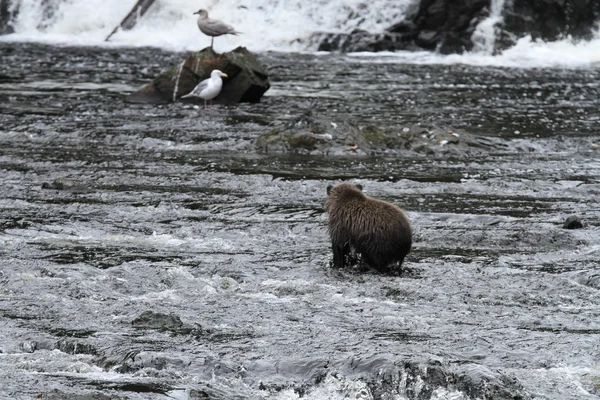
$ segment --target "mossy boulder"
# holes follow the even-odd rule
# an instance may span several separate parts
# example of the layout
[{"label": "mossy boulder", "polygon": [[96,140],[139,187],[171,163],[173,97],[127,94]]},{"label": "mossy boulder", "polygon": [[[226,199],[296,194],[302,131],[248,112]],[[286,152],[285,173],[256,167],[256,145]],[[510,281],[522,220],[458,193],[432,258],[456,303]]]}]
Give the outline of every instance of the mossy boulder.
[{"label": "mossy boulder", "polygon": [[[127,97],[127,101],[134,103],[159,104],[164,104],[175,101],[192,90],[201,80],[209,78],[210,74],[214,69],[218,69],[227,74],[229,78],[224,78],[222,91],[212,102],[227,105],[237,104],[241,102],[259,102],[262,96],[270,87],[267,71],[262,67],[255,55],[242,46],[230,52],[219,54],[215,53],[212,48],[208,47],[188,57],[180,64],[173,67],[136,92]],[[185,101],[202,103],[202,99],[190,98]]]},{"label": "mossy boulder", "polygon": [[361,156],[404,153],[420,154],[428,156],[432,155],[451,154],[455,155],[479,153],[500,147],[501,143],[491,138],[477,137],[464,132],[458,133],[450,129],[422,124],[403,124],[393,129],[384,129],[375,125],[362,125],[348,120],[334,121],[316,116],[309,110],[291,120],[260,135],[254,143],[259,152],[282,153],[295,153],[319,155],[346,155]]},{"label": "mossy boulder", "polygon": [[254,144],[260,152],[282,152],[320,154],[341,154],[348,153],[371,154],[400,145],[402,138],[391,136],[376,126],[359,126],[347,121],[331,121],[315,117],[311,111],[307,111],[291,121],[259,136]]}]

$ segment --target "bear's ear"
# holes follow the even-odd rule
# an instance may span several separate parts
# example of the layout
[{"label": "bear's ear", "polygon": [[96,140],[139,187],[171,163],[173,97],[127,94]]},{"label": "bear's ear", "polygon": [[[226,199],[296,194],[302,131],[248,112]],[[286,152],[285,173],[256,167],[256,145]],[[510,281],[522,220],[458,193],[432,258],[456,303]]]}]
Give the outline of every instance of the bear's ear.
[{"label": "bear's ear", "polygon": [[327,195],[330,195],[330,193],[333,187],[334,186],[330,184],[330,185],[327,186]]},{"label": "bear's ear", "polygon": [[356,184],[355,186],[362,192],[363,188],[364,187],[360,184]]}]

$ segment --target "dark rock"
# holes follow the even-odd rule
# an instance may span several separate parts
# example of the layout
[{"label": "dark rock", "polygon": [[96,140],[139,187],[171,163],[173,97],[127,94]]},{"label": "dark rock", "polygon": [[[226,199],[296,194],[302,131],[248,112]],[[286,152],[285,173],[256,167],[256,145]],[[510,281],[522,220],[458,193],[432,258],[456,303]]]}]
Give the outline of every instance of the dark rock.
[{"label": "dark rock", "polygon": [[330,51],[337,50],[346,52],[361,51],[385,51],[408,50],[423,48],[431,50],[437,50],[443,53],[460,53],[472,49],[471,37],[478,23],[488,16],[490,0],[422,0],[414,12],[409,11],[405,20],[397,22],[380,34],[375,34],[363,31],[356,31],[349,34],[323,34],[319,39],[319,50]]},{"label": "dark rock", "polygon": [[436,48],[440,40],[441,34],[439,31],[429,30],[423,30],[419,32],[415,41],[416,44],[421,47],[432,50]]},{"label": "dark rock", "polygon": [[[381,34],[359,31],[343,34],[318,34],[312,38],[319,42],[318,50],[331,51],[390,51],[411,49],[415,47],[438,51],[443,54],[458,53],[471,50],[474,46],[472,36],[478,24],[490,15],[491,0],[421,0],[417,11],[407,13],[406,19],[391,26]],[[533,39],[556,40],[569,35],[576,39],[588,40],[593,37],[596,23],[600,20],[600,0],[523,0],[521,1],[507,1],[502,12],[503,22],[498,25],[499,33],[495,45],[495,52],[511,47],[523,36],[530,35]]]},{"label": "dark rock", "polygon": [[401,126],[399,130],[384,130],[374,125],[361,126],[350,121],[330,121],[314,115],[310,110],[287,123],[259,136],[254,143],[259,152],[284,153],[297,153],[319,155],[346,155],[359,156],[368,155],[395,154],[399,152],[417,153],[425,155],[444,154],[450,153],[457,156],[483,152],[501,145],[488,138],[481,138],[464,133],[459,134],[450,130],[434,126],[408,124]]},{"label": "dark rock", "polygon": [[123,397],[112,395],[108,396],[101,393],[77,394],[64,392],[57,389],[45,393],[41,393],[35,398],[46,400],[116,400],[123,399]]},{"label": "dark rock", "polygon": [[420,5],[419,10],[413,21],[418,34],[415,43],[419,46],[431,50],[436,49],[443,54],[458,53],[471,50],[473,46],[471,37],[478,23],[489,15],[489,0],[458,0],[454,1],[444,0],[423,0]]},{"label": "dark rock", "polygon": [[[173,67],[136,92],[127,97],[127,101],[134,103],[163,104],[171,102],[192,91],[201,80],[208,78],[214,69],[218,69],[230,76],[224,79],[222,91],[212,102],[227,105],[237,104],[241,102],[249,102],[254,103],[259,102],[263,94],[269,89],[270,85],[267,72],[260,64],[255,56],[242,46],[228,53],[218,54],[208,47],[195,54],[188,57],[179,65]],[[197,102],[203,102],[200,99],[191,98],[184,101]]]},{"label": "dark rock", "polygon": [[594,36],[595,25],[600,19],[600,2],[596,0],[529,0],[525,1],[509,1],[502,12],[503,20],[501,27],[502,31],[496,45],[499,51],[513,46],[519,38],[530,34],[533,40],[539,39],[547,41],[557,40],[570,35],[575,39],[589,40]]},{"label": "dark rock", "polygon": [[494,371],[482,365],[470,363],[454,366],[436,360],[422,361],[408,361],[397,363],[391,363],[385,360],[376,360],[372,362],[381,364],[377,378],[367,382],[374,399],[387,398],[390,393],[397,393],[411,399],[428,399],[433,397],[440,388],[444,388],[449,391],[459,391],[469,398],[476,398],[502,400],[524,400],[530,398],[518,380],[506,375],[500,371]]},{"label": "dark rock", "polygon": [[0,0],[0,34],[9,34],[14,32],[14,27],[13,29],[12,22],[16,14],[16,10],[11,8],[10,0]]},{"label": "dark rock", "polygon": [[39,347],[37,341],[25,341],[20,343],[20,347],[24,353],[32,353],[36,351]]},{"label": "dark rock", "polygon": [[146,328],[166,330],[177,330],[183,327],[184,325],[180,318],[176,315],[171,314],[169,315],[161,313],[150,311],[145,311],[132,321],[131,324],[136,327],[142,328]]},{"label": "dark rock", "polygon": [[318,154],[333,154],[337,155],[350,154],[366,155],[381,153],[390,148],[403,147],[404,138],[387,134],[375,126],[360,127],[347,121],[336,122],[322,119],[313,115],[312,111],[308,111],[288,123],[259,136],[255,142],[256,147],[262,152]]},{"label": "dark rock", "polygon": [[388,31],[379,34],[375,34],[362,30],[356,30],[349,34],[316,33],[311,40],[318,42],[318,51],[329,51],[358,52],[362,51],[371,52],[385,51],[410,50],[414,48],[413,40],[414,38],[412,31],[404,32],[394,32]]},{"label": "dark rock", "polygon": [[66,178],[56,178],[52,183],[48,183],[44,182],[42,185],[42,188],[47,189],[51,189],[62,190],[73,187],[77,186],[77,182],[73,180]]},{"label": "dark rock", "polygon": [[569,216],[564,223],[563,226],[564,229],[580,229],[584,226],[579,217],[575,216]]},{"label": "dark rock", "polygon": [[30,353],[40,350],[53,350],[57,349],[65,353],[72,354],[83,354],[96,355],[97,351],[94,346],[76,341],[64,339],[56,342],[46,339],[35,341],[35,340],[20,342],[20,346],[23,352]]},{"label": "dark rock", "polygon": [[189,399],[198,400],[210,400],[214,399],[213,397],[209,395],[206,391],[200,390],[190,390],[189,397]]},{"label": "dark rock", "polygon": [[417,19],[422,18],[422,28],[428,30],[436,30],[445,25],[447,17],[447,2],[444,0],[425,0],[421,2],[420,10],[417,16]]},{"label": "dark rock", "polygon": [[57,342],[55,348],[65,353],[70,354],[81,354],[96,355],[98,354],[97,350],[93,345],[82,343],[78,341],[68,340],[62,340]]},{"label": "dark rock", "polygon": [[411,34],[416,31],[417,27],[415,23],[412,21],[407,20],[403,20],[393,25],[386,30],[392,33]]},{"label": "dark rock", "polygon": [[371,357],[351,357],[344,363],[338,366],[333,376],[362,374],[361,378],[367,385],[369,398],[378,399],[402,398],[420,400],[435,398],[439,398],[441,389],[451,393],[456,392],[458,398],[501,400],[527,400],[532,398],[517,379],[501,370],[490,368],[472,361],[460,360],[449,362],[436,357],[428,359],[422,358],[399,360],[393,356],[381,354]]},{"label": "dark rock", "polygon": [[80,184],[74,180],[67,178],[57,178],[51,183],[44,182],[41,187],[44,189],[63,190],[78,194],[87,193],[94,191],[86,186]]},{"label": "dark rock", "polygon": [[225,391],[219,388],[207,386],[205,388],[199,389],[191,389],[188,396],[188,400],[230,400],[228,399],[242,400],[251,399],[247,395],[243,394],[236,393],[233,397],[231,391]]},{"label": "dark rock", "polygon": [[42,339],[38,340],[30,340],[24,341],[20,343],[20,347],[24,352],[28,353],[32,353],[39,350],[53,350],[57,348],[57,344],[53,341],[48,339]]}]

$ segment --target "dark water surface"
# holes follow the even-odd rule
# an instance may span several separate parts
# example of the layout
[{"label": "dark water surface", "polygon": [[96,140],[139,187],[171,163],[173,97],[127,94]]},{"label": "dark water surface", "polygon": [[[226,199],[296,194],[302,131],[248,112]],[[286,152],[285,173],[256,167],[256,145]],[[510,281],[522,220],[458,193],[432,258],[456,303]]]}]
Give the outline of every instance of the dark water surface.
[{"label": "dark water surface", "polygon": [[[394,64],[390,59],[262,53],[273,84],[262,103],[205,111],[180,102],[165,106],[128,105],[123,98],[168,67],[178,63],[184,55],[149,49],[68,48],[1,43],[0,56],[0,394],[5,399],[49,398],[189,399],[600,399],[600,150],[592,146],[600,143],[600,69],[571,70]],[[415,227],[415,245],[405,264],[408,269],[399,277],[331,270],[323,204],[327,185],[339,178],[352,178],[363,184],[366,193],[405,207]],[[429,155],[403,150],[381,157],[334,157],[256,153],[253,141],[260,134],[292,120],[308,109],[326,119],[376,125],[391,130],[423,122],[488,139],[489,146],[451,154],[438,147]],[[68,190],[42,189],[43,183],[66,177],[82,185]],[[561,227],[568,215],[580,216],[584,228],[570,231]]]}]

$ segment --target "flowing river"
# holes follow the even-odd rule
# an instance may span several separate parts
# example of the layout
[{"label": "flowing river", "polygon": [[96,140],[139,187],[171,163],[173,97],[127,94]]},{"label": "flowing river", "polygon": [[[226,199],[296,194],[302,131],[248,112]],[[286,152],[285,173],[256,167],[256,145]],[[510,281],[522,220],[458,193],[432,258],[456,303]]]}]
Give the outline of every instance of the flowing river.
[{"label": "flowing river", "polygon": [[[600,399],[600,68],[530,68],[408,63],[391,56],[297,54],[264,52],[257,55],[269,72],[272,86],[260,103],[204,110],[182,101],[164,106],[128,104],[124,98],[170,66],[178,64],[186,54],[148,48],[61,47],[38,44],[0,42],[0,398],[5,399],[364,399]],[[406,208],[415,230],[415,243],[400,276],[333,270],[323,208],[327,185],[345,178],[360,183],[367,194]],[[379,156],[260,153],[253,142],[259,135],[286,124],[308,111],[335,124],[346,121],[401,132],[422,123],[476,138],[477,145],[438,144],[425,153],[400,148]],[[562,228],[568,216],[578,216],[584,227],[571,230]]]}]

